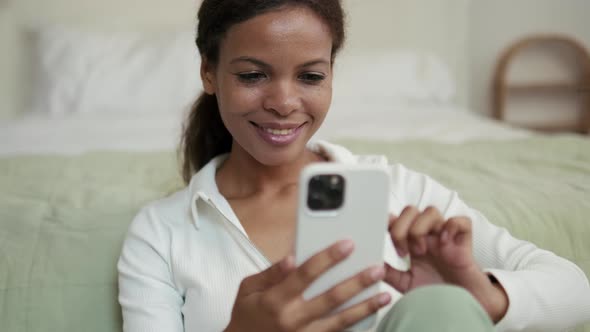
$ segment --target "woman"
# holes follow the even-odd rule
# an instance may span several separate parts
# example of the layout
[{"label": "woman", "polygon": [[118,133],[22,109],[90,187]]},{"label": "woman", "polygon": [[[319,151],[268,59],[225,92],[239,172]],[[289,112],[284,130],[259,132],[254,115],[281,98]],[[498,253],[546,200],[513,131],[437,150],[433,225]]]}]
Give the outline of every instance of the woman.
[{"label": "woman", "polygon": [[[119,263],[120,300],[126,331],[340,331],[377,312],[389,314],[379,322],[380,331],[467,330],[471,331],[510,330],[562,330],[588,318],[590,291],[586,277],[574,264],[512,237],[460,201],[457,195],[424,176],[393,165],[392,217],[388,231],[396,248],[389,244],[386,255],[411,255],[412,269],[402,272],[389,265],[372,267],[306,302],[301,293],[317,277],[352,253],[354,244],[344,240],[319,253],[297,268],[293,265],[293,251],[298,175],[304,166],[318,161],[354,162],[358,159],[344,148],[321,142],[309,142],[328,112],[331,101],[334,60],[344,41],[343,11],[339,0],[204,0],[200,10],[197,42],[202,58],[201,75],[205,91],[192,110],[184,134],[184,175],[188,188],[143,208],[131,225]],[[332,315],[331,311],[362,290],[383,280],[384,292],[347,310]],[[407,294],[391,308],[401,294]]]}]

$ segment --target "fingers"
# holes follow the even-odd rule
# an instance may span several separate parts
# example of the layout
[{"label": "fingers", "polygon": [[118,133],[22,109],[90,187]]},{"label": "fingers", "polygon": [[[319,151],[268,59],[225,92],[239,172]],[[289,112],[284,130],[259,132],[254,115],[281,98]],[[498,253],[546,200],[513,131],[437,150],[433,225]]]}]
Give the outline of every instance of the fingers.
[{"label": "fingers", "polygon": [[412,279],[410,272],[404,271],[400,271],[394,268],[387,263],[385,266],[385,274],[384,281],[390,285],[403,294],[410,290]]},{"label": "fingers", "polygon": [[300,296],[309,285],[327,271],[350,255],[354,249],[354,243],[350,240],[342,240],[311,257],[297,268],[280,284],[270,290],[267,295],[271,301],[278,305],[288,302],[294,298]]},{"label": "fingers", "polygon": [[442,228],[444,224],[444,220],[443,217],[437,209],[432,207],[427,207],[416,219],[409,230],[409,235],[411,242],[410,248],[413,253],[418,255],[422,255],[426,253],[428,248],[426,240],[427,235],[431,233],[438,233]]},{"label": "fingers", "polygon": [[292,256],[289,256],[276,263],[267,269],[257,274],[248,277],[243,280],[240,287],[238,296],[246,296],[256,292],[260,292],[270,288],[284,280],[287,275],[294,269],[294,260]]},{"label": "fingers", "polygon": [[377,295],[342,311],[329,316],[321,320],[309,327],[308,331],[341,331],[357,323],[375,313],[381,308],[387,305],[391,300],[391,296],[387,293],[381,293]]},{"label": "fingers", "polygon": [[399,218],[392,220],[390,224],[389,231],[397,251],[400,256],[405,256],[409,253],[416,255],[422,255],[426,253],[428,249],[428,243],[426,237],[428,234],[440,232],[444,225],[444,221],[443,217],[437,209],[433,207],[426,208],[421,214],[416,207],[409,206],[403,210]]},{"label": "fingers", "polygon": [[385,274],[385,270],[383,265],[379,265],[370,268],[344,281],[322,294],[308,301],[304,306],[308,309],[304,314],[302,311],[302,320],[312,321],[321,317],[333,311],[361,292],[384,278]]},{"label": "fingers", "polygon": [[449,244],[453,242],[457,245],[460,245],[464,243],[464,241],[469,241],[472,237],[468,235],[472,232],[472,224],[470,219],[466,217],[453,217],[448,220],[443,226],[440,237],[440,241],[442,246]]},{"label": "fingers", "polygon": [[415,218],[419,215],[419,211],[415,207],[409,206],[404,209],[398,218],[394,221],[390,223],[389,231],[394,245],[400,256],[403,257],[407,255],[409,251],[408,246],[408,237],[407,235],[412,224]]}]

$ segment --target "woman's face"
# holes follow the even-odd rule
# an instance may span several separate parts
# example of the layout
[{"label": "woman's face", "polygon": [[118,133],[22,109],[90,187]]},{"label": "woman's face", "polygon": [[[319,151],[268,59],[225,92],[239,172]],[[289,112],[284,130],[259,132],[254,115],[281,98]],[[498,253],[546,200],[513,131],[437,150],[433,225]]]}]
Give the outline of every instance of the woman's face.
[{"label": "woman's face", "polygon": [[322,123],[330,106],[332,94],[332,68],[331,64],[332,36],[329,27],[312,11],[304,7],[289,7],[276,11],[272,11],[231,27],[221,43],[219,60],[216,66],[203,65],[202,74],[206,93],[216,94],[222,120],[234,139],[234,149],[242,149],[259,162],[268,166],[276,166],[291,162],[302,156],[306,144]]}]

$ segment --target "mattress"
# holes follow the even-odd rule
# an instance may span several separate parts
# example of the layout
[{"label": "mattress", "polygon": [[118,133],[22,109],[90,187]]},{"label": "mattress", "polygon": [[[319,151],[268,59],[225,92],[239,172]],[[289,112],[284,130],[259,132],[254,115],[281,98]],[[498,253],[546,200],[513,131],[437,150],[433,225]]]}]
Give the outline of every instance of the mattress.
[{"label": "mattress", "polygon": [[[128,225],[141,206],[167,195],[183,187],[174,151],[146,152],[105,151],[73,156],[34,156],[0,157],[0,286],[0,303],[9,304],[0,307],[1,331],[122,331],[121,312],[117,300],[116,263]],[[575,136],[563,137],[537,137],[512,141],[472,141],[461,144],[448,144],[420,141],[388,142],[368,142],[364,140],[337,141],[359,154],[385,154],[391,162],[400,162],[415,170],[429,174],[446,186],[457,190],[469,205],[481,211],[491,221],[510,230],[515,236],[532,242],[576,262],[586,273],[590,274],[590,224],[587,217],[590,213],[590,180],[590,140]],[[590,324],[575,331],[590,332]]]},{"label": "mattress", "polygon": [[[32,114],[17,120],[0,123],[0,155],[47,154],[75,154],[98,150],[139,151],[169,150],[177,147],[180,140],[184,115],[178,112],[174,113],[159,112],[146,114],[129,112],[130,113],[77,114],[59,117]],[[404,106],[390,107],[376,106],[371,109],[371,119],[365,116],[363,110],[372,105],[359,103],[359,105],[334,105],[315,138],[334,140],[350,138],[389,141],[421,139],[447,143],[458,143],[476,140],[508,140],[528,137],[532,135],[529,131],[513,128],[455,106]]]}]

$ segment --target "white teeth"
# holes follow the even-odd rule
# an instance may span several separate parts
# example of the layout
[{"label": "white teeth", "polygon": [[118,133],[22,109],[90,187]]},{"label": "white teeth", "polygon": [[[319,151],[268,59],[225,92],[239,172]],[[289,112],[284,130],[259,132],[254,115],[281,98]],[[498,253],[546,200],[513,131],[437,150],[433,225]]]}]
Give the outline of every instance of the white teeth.
[{"label": "white teeth", "polygon": [[273,135],[277,135],[284,136],[289,135],[293,133],[295,129],[286,129],[278,130],[280,129],[263,128],[265,131]]}]

